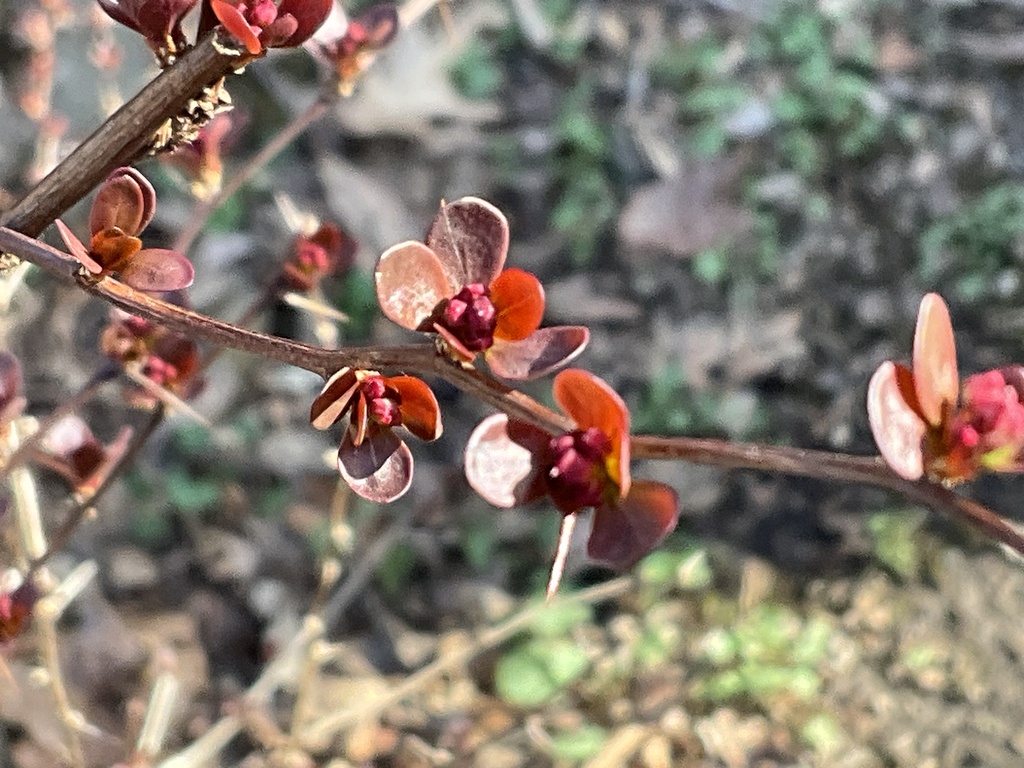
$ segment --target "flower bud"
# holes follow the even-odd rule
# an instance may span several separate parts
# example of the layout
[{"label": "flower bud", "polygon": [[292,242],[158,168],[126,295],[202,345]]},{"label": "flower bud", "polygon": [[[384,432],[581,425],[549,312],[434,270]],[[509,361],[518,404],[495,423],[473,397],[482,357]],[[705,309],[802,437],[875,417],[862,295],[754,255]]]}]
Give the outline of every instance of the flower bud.
[{"label": "flower bud", "polygon": [[466,286],[446,302],[441,313],[440,323],[470,351],[476,352],[488,349],[493,345],[494,332],[497,325],[497,312],[490,298],[488,289],[480,283],[475,283]]},{"label": "flower bud", "polygon": [[595,427],[585,430],[575,430],[552,439],[549,444],[553,459],[546,476],[549,493],[556,506],[566,514],[588,507],[595,507],[601,505],[610,489],[614,489],[614,485],[607,473],[606,461],[612,450],[611,442],[605,434]]}]

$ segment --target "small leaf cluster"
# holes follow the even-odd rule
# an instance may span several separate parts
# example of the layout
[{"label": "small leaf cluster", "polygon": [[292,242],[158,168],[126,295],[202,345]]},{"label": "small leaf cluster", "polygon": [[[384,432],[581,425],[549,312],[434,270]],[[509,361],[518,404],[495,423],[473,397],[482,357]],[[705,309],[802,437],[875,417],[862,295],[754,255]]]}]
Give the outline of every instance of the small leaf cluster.
[{"label": "small leaf cluster", "polygon": [[[442,204],[423,241],[405,241],[386,250],[378,260],[375,275],[378,302],[387,317],[404,328],[433,336],[438,353],[461,367],[472,368],[481,357],[496,376],[515,382],[538,378],[566,365],[583,351],[590,334],[584,326],[541,327],[545,304],[544,288],[534,274],[505,266],[509,245],[509,225],[503,214],[488,202],[472,197]],[[549,497],[564,518],[563,542],[552,572],[549,593],[556,589],[566,557],[565,543],[579,512],[590,507],[595,510],[588,548],[590,556],[615,568],[627,568],[656,547],[674,528],[679,515],[676,492],[662,483],[631,479],[629,412],[624,402],[607,384],[584,370],[563,370],[554,379],[554,398],[574,423],[574,429],[555,437],[530,423],[499,414],[487,418],[472,434],[466,450],[466,476],[471,486],[490,502],[505,508]],[[412,482],[413,459],[399,430],[430,442],[442,434],[441,409],[429,386],[417,377],[345,368],[332,375],[311,407],[312,425],[323,430],[342,420],[347,424],[339,447],[338,466],[342,477],[357,494],[373,501],[390,502],[405,494]]]}]

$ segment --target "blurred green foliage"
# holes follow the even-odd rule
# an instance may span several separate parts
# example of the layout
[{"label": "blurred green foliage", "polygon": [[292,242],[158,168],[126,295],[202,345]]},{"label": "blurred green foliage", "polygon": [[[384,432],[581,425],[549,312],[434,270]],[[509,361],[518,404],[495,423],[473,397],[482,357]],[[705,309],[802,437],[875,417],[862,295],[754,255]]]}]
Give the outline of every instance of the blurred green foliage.
[{"label": "blurred green foliage", "polygon": [[990,281],[1001,270],[1011,266],[1020,267],[1024,246],[1024,185],[1009,182],[989,188],[975,200],[933,223],[922,235],[920,241],[921,256],[920,272],[925,281],[933,282],[951,271],[956,271],[960,296],[967,300],[978,298],[990,289]]},{"label": "blurred green foliage", "polygon": [[682,365],[677,361],[669,361],[650,380],[640,394],[638,402],[631,405],[633,428],[637,433],[649,433],[667,435],[693,435],[726,434],[733,439],[750,439],[765,433],[769,414],[761,404],[733,392],[710,389],[695,389],[688,384]]},{"label": "blurred green foliage", "polygon": [[710,629],[698,643],[698,656],[711,667],[710,674],[695,685],[695,695],[717,702],[748,699],[764,703],[776,696],[784,695],[804,700],[814,697],[823,685],[819,669],[827,655],[833,628],[825,618],[805,618],[786,605],[763,604],[755,607],[730,626]]},{"label": "blurred green foliage", "polygon": [[583,81],[568,93],[555,125],[556,156],[552,171],[557,198],[551,213],[552,227],[567,236],[572,261],[578,268],[591,264],[598,250],[598,242],[607,235],[614,222],[619,206],[611,176],[611,146],[607,123],[597,118],[593,85]]},{"label": "blurred green foliage", "polygon": [[868,529],[873,539],[873,553],[875,558],[894,573],[904,579],[912,579],[920,573],[923,563],[923,553],[921,534],[925,519],[923,512],[911,511],[884,512],[875,514],[869,520]]}]

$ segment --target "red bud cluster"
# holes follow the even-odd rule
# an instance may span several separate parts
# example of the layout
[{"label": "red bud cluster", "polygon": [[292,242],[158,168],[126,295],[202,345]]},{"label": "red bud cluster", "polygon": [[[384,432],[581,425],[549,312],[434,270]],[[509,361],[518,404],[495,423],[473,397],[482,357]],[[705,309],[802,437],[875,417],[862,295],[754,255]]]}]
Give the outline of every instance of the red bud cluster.
[{"label": "red bud cluster", "polygon": [[897,474],[912,481],[924,476],[949,484],[970,480],[982,471],[1024,471],[1024,369],[1013,367],[994,370],[970,376],[960,389],[954,338],[948,308],[938,294],[927,294],[921,302],[915,334],[912,367],[890,362],[883,363],[873,376],[868,389],[868,411],[873,434],[883,458]]},{"label": "red bud cluster", "polygon": [[[678,499],[674,490],[659,482],[630,479],[629,412],[621,398],[603,381],[583,370],[571,369],[556,374],[553,391],[556,402],[573,420],[577,428],[553,439],[540,429],[498,413],[484,420],[474,431],[467,446],[465,468],[468,482],[480,495],[497,506],[510,507],[548,496],[564,515],[571,516],[590,506],[595,510],[587,548],[590,556],[615,568],[627,568],[655,548],[674,528],[678,518]],[[561,564],[556,562],[556,574]]]},{"label": "red bud cluster", "polygon": [[326,429],[348,415],[349,423],[339,447],[338,466],[341,475],[357,494],[373,501],[388,502],[397,499],[407,491],[412,479],[413,463],[411,452],[394,430],[400,426],[423,441],[436,440],[443,433],[439,406],[429,386],[420,379],[409,376],[386,377],[377,372],[345,368],[332,376],[312,405],[310,419],[313,426],[319,429]]},{"label": "red bud cluster", "polygon": [[348,20],[344,34],[335,40],[320,45],[319,52],[328,59],[334,68],[338,82],[339,91],[345,96],[351,93],[356,81],[377,52],[386,47],[396,37],[400,24],[398,10],[394,3],[379,3],[370,7],[354,18]]},{"label": "red bud cluster", "polygon": [[[145,319],[115,309],[111,311],[110,319],[101,336],[100,345],[103,352],[122,366],[133,366],[156,387],[162,388],[178,398],[187,399],[197,394],[202,387],[202,380],[197,374],[200,362],[198,347],[191,339],[158,326]],[[144,407],[154,405],[155,399],[151,391],[132,388],[129,392],[129,398],[133,404]]]},{"label": "red bud cluster", "polygon": [[540,329],[545,304],[543,288],[536,276],[520,269],[503,269],[509,245],[509,226],[503,214],[490,203],[470,197],[442,205],[429,230],[425,242],[409,241],[391,247],[379,259],[375,275],[378,300],[385,315],[404,328],[439,334],[453,360],[469,365],[481,351],[493,373],[510,380],[534,379],[561,367],[581,353],[589,340],[589,331],[583,326],[564,326]]},{"label": "red bud cluster", "polygon": [[196,5],[199,0],[98,0],[100,6],[110,17],[142,35],[161,61],[166,63],[186,46],[186,40],[181,27],[182,20]]},{"label": "red bud cluster", "polygon": [[292,47],[300,45],[309,39],[330,13],[333,0],[245,0],[211,0],[211,8],[217,19],[229,33],[244,45],[249,54],[256,56],[273,47]]},{"label": "red bud cluster", "polygon": [[290,259],[283,265],[283,278],[288,289],[305,293],[314,290],[324,278],[347,271],[351,267],[358,245],[357,241],[339,227],[329,222],[323,224],[311,235],[298,235],[292,245]]},{"label": "red bud cluster", "polygon": [[148,226],[155,212],[156,196],[152,186],[142,174],[133,168],[122,167],[112,172],[100,187],[93,202],[90,215],[91,240],[88,248],[59,220],[55,222],[69,252],[90,273],[97,276],[119,275],[124,283],[139,290],[153,292],[174,291],[191,285],[194,277],[193,267],[185,256],[175,251],[164,249],[143,248],[138,235]]}]

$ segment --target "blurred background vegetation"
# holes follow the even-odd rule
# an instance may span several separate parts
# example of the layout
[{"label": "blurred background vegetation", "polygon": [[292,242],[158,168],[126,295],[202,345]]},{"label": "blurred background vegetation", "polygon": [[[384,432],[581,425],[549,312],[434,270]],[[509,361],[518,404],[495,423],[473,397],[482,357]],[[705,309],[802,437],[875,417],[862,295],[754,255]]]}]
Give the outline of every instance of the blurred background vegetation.
[{"label": "blurred background vegetation", "polygon": [[[579,363],[611,382],[630,404],[637,433],[704,435],[872,454],[863,403],[867,378],[882,360],[909,356],[913,317],[922,292],[939,290],[951,304],[963,371],[1023,360],[1024,108],[1023,8],[1011,0],[453,0],[448,25],[435,16],[402,33],[355,90],[218,211],[195,248],[194,305],[215,317],[238,318],[288,252],[292,237],[279,200],[348,229],[361,243],[354,267],[325,288],[330,303],[350,316],[338,343],[406,341],[375,307],[371,266],[386,246],[421,235],[440,199],[476,194],[498,203],[513,224],[510,263],[536,272],[547,286],[548,321],[589,324],[594,342]],[[523,630],[331,744],[322,764],[400,766],[823,766],[848,768],[1019,765],[1024,754],[1019,617],[1024,610],[1024,578],[1017,563],[958,527],[876,491],[677,464],[641,468],[679,489],[684,511],[677,535],[638,567],[627,589],[614,598],[538,612]],[[93,557],[101,564],[101,588],[85,598],[64,633],[79,662],[69,670],[74,697],[101,730],[121,738],[145,690],[152,649],[173,650],[185,683],[170,748],[178,748],[204,731],[318,604],[345,659],[328,665],[319,682],[324,709],[369,699],[461,641],[538,599],[546,577],[559,517],[549,508],[497,512],[470,493],[458,468],[465,439],[485,409],[440,386],[447,436],[436,445],[415,447],[417,474],[410,496],[385,510],[345,497],[331,466],[334,436],[312,432],[307,423],[316,378],[232,353],[219,358],[196,405],[211,428],[177,416],[161,430],[56,567]],[[5,198],[23,192],[38,169],[92,130],[106,110],[152,75],[142,43],[96,19],[89,1],[0,5],[1,184]],[[32,274],[0,323],[5,345],[25,361],[30,410],[45,415],[101,363],[95,340],[108,310]],[[238,127],[225,163],[228,176],[314,98],[322,71],[299,51],[258,62],[230,81]],[[0,765],[38,766],[48,755],[40,708],[0,695]],[[141,165],[162,198],[154,231],[170,243],[196,206],[178,170],[151,159]],[[40,8],[57,21],[51,110],[30,114],[40,42],[24,20]],[[966,490],[1011,516],[1019,515],[1020,481],[998,477]],[[280,304],[261,327],[309,341],[323,331],[314,320]],[[110,393],[87,414],[98,434],[141,419]],[[564,588],[568,593],[609,579],[576,548]],[[271,765],[252,735],[236,744],[224,764]],[[340,585],[316,601],[319,564],[328,558],[341,567]],[[122,753],[100,738],[90,751],[98,766]],[[28,646],[10,655],[15,670],[31,666]],[[95,66],[112,44],[114,66]],[[548,399],[541,381],[527,391]]]}]

